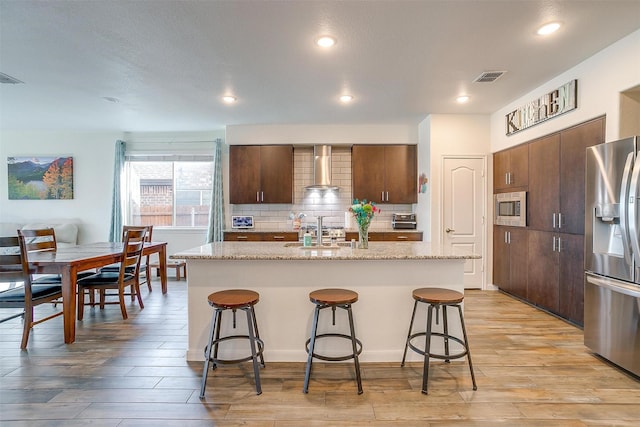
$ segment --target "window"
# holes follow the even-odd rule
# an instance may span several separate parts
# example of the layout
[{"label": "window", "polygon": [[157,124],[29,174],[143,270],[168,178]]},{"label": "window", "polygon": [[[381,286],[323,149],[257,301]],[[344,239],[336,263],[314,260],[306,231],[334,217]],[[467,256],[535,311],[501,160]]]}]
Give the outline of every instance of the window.
[{"label": "window", "polygon": [[213,164],[211,156],[128,156],[125,164],[127,180],[127,225],[143,225],[189,227],[207,227],[211,201]]}]

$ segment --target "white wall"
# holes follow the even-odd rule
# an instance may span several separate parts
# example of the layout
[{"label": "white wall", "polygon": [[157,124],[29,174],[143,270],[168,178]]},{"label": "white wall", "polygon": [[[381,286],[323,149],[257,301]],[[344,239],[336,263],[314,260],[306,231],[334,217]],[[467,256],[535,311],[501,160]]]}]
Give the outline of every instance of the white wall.
[{"label": "white wall", "polygon": [[[0,216],[0,222],[24,223],[52,219],[71,219],[80,221],[79,243],[108,240],[108,231],[110,226],[111,196],[113,181],[114,148],[116,140],[123,138],[122,133],[114,132],[93,133],[71,132],[47,132],[43,131],[23,132],[11,132],[5,131],[0,133]],[[8,200],[7,179],[7,163],[5,159],[9,156],[73,156],[74,180],[74,198],[70,200]]]},{"label": "white wall", "polygon": [[[490,128],[489,117],[485,115],[439,115],[435,114],[429,116],[420,126],[425,129],[425,140],[421,140],[420,149],[425,145],[430,147],[430,156],[429,160],[430,180],[429,188],[430,194],[430,213],[431,242],[435,245],[440,245],[442,238],[442,164],[444,155],[469,155],[490,157]],[[492,175],[491,168],[491,162],[488,161],[487,177]],[[418,210],[422,213],[423,207],[420,199]],[[426,130],[428,126],[428,135]]]},{"label": "white wall", "polygon": [[417,144],[418,140],[415,126],[400,124],[335,125],[334,125],[232,125],[226,127],[226,142],[230,145],[275,144],[310,145],[319,144],[342,145],[365,144]]},{"label": "white wall", "polygon": [[[491,150],[495,152],[569,127],[606,114],[606,141],[620,140],[620,93],[640,84],[640,29],[576,66],[514,101],[491,115]],[[505,134],[505,114],[574,79],[578,79],[578,108],[574,110],[508,137]]]},{"label": "white wall", "polygon": [[[79,243],[85,243],[108,240],[110,223],[111,198],[115,141],[119,139],[126,140],[129,150],[151,152],[167,152],[167,145],[171,151],[190,152],[202,152],[212,146],[211,141],[217,138],[224,138],[224,130],[207,132],[191,133],[180,132],[172,133],[132,133],[106,132],[96,133],[35,131],[31,132],[2,131],[0,135],[0,222],[19,223],[46,221],[50,219],[68,219],[80,222]],[[11,156],[55,156],[57,155],[72,156],[74,163],[74,200],[8,200],[7,187],[7,168],[6,157]],[[168,229],[154,228],[154,240],[168,241],[168,254],[173,253],[203,244],[206,238],[206,229]]]}]

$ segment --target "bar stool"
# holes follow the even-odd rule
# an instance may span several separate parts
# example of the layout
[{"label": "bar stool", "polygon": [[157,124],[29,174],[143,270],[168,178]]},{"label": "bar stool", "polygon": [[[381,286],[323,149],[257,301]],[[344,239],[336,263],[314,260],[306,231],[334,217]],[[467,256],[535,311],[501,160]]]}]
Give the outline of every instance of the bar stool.
[{"label": "bar stool", "polygon": [[[205,348],[205,360],[200,393],[200,399],[204,398],[209,366],[212,362],[212,369],[216,368],[218,364],[225,364],[240,363],[245,361],[252,360],[256,386],[256,391],[258,395],[262,394],[258,363],[264,368],[265,364],[263,357],[264,343],[260,338],[254,310],[254,306],[259,300],[259,293],[249,290],[235,289],[233,290],[225,290],[213,293],[208,296],[208,302],[214,309],[210,330],[208,344]],[[231,335],[220,338],[220,332],[222,320],[222,313],[226,310],[232,310],[233,316],[233,328],[236,329],[236,310],[245,311],[247,317],[248,335]],[[242,358],[236,359],[223,359],[218,357],[218,347],[221,342],[235,339],[248,339],[252,355]]]},{"label": "bar stool", "polygon": [[[311,292],[309,295],[310,301],[315,304],[315,309],[310,337],[306,342],[306,350],[308,354],[303,392],[307,394],[313,358],[329,361],[341,361],[354,359],[357,387],[358,385],[358,395],[363,393],[362,387],[359,361],[358,357],[362,350],[362,342],[356,338],[351,305],[358,300],[358,294],[354,291],[343,289],[322,289]],[[320,311],[326,308],[331,308],[332,312],[332,324],[335,325],[335,314],[336,308],[341,308],[347,311],[349,320],[350,335],[335,333],[331,333],[317,334],[318,320]],[[328,356],[319,354],[314,351],[316,340],[330,337],[347,339],[351,341],[352,351],[350,354],[342,356]]]},{"label": "bar stool", "polygon": [[[461,304],[464,298],[463,294],[453,290],[438,288],[422,288],[413,290],[414,306],[401,366],[404,366],[408,347],[424,356],[422,394],[428,394],[427,384],[428,386],[429,358],[444,359],[447,364],[450,360],[467,356],[473,385],[473,390],[477,390],[464,321]],[[412,331],[418,302],[429,304],[427,318],[426,332],[411,333]],[[450,335],[448,330],[447,307],[454,307],[458,309],[463,338]],[[436,354],[431,351],[431,340],[432,336],[443,337],[445,354]],[[436,308],[436,324],[438,324],[438,313],[441,306],[443,310],[443,332],[432,332],[433,309]],[[463,346],[463,350],[455,354],[450,354],[449,345],[450,340],[457,342]],[[425,336],[425,346],[424,350],[413,345],[411,341],[418,336]]]}]

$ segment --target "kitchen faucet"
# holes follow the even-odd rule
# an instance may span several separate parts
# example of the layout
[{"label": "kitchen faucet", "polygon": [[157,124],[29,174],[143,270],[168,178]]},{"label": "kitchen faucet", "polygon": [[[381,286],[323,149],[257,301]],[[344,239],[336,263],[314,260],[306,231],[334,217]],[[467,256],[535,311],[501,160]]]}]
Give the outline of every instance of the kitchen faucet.
[{"label": "kitchen faucet", "polygon": [[318,216],[317,219],[317,228],[316,232],[317,242],[316,241],[317,246],[322,246],[322,221],[324,217],[322,216]]}]

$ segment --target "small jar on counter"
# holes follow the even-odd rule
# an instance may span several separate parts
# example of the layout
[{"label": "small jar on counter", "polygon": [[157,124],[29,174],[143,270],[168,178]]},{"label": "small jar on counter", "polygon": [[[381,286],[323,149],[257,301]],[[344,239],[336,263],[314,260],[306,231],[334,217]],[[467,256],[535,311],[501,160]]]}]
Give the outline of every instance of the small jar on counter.
[{"label": "small jar on counter", "polygon": [[312,246],[312,237],[311,233],[307,232],[305,232],[303,236],[303,245],[304,247],[308,247]]}]

